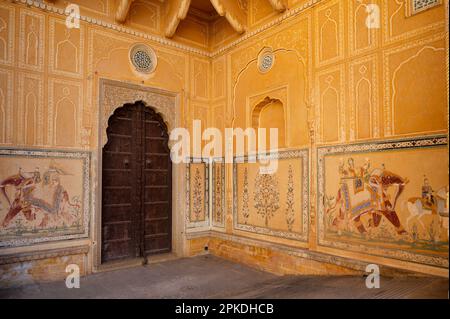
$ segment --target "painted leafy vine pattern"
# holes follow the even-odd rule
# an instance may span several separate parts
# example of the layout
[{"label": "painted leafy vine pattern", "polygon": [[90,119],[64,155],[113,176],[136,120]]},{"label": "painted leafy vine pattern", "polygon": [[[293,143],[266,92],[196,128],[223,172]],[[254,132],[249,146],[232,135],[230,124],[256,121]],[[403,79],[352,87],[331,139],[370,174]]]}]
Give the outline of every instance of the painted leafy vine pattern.
[{"label": "painted leafy vine pattern", "polygon": [[195,170],[193,184],[193,212],[195,217],[195,221],[199,221],[203,210],[203,196],[204,198],[202,183],[202,178],[198,166]]},{"label": "painted leafy vine pattern", "polygon": [[258,174],[255,180],[254,206],[257,210],[257,214],[261,216],[264,220],[266,228],[268,227],[269,221],[274,215],[276,211],[280,208],[279,200],[279,196],[278,183],[275,175],[269,174]]},{"label": "painted leafy vine pattern", "polygon": [[244,223],[247,224],[249,216],[249,197],[248,178],[248,170],[246,166],[244,169],[243,194],[242,196],[243,200],[243,205],[242,210],[243,214],[242,214],[244,219]]},{"label": "painted leafy vine pattern", "polygon": [[292,231],[293,225],[295,221],[294,208],[294,188],[293,173],[293,169],[292,165],[289,165],[288,172],[287,196],[286,199],[286,221],[288,228],[289,231]]}]

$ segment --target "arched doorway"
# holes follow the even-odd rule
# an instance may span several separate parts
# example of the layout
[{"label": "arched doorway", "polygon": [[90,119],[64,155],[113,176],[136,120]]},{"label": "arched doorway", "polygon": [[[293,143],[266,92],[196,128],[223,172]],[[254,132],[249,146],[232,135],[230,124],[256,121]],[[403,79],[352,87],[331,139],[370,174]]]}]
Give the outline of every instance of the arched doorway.
[{"label": "arched doorway", "polygon": [[110,261],[137,258],[171,251],[171,205],[172,201],[171,194],[172,168],[168,143],[169,137],[168,130],[161,116],[150,107],[146,107],[143,102],[136,102],[116,109],[109,119],[107,131],[107,142],[103,148],[102,157],[102,263]]}]

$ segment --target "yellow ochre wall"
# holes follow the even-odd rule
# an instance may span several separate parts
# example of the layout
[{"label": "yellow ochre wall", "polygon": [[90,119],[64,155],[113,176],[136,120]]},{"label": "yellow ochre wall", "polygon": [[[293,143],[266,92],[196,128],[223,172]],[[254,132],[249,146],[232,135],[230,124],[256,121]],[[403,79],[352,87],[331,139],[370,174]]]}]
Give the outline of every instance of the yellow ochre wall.
[{"label": "yellow ochre wall", "polygon": [[[143,10],[139,9],[139,1],[135,2],[125,25],[128,29],[115,30],[100,23],[114,23],[116,1],[80,1],[71,2],[80,5],[81,15],[90,17],[90,21],[82,20],[79,29],[67,29],[65,25],[65,1],[57,1],[44,10],[18,3],[0,1],[0,96],[2,102],[0,116],[0,145],[2,149],[27,150],[58,150],[69,153],[80,151],[90,153],[90,194],[85,194],[89,200],[87,204],[89,233],[82,238],[29,245],[15,241],[0,249],[0,269],[1,287],[32,282],[36,280],[52,280],[66,277],[65,266],[76,260],[82,274],[91,273],[98,261],[96,234],[100,221],[97,217],[99,200],[97,196],[98,184],[97,171],[98,167],[99,99],[99,85],[101,78],[158,89],[175,95],[176,107],[170,129],[177,125],[186,127],[195,114],[200,114],[205,121],[208,113],[210,59],[203,53],[197,53],[196,49],[176,48],[173,41],[171,45],[150,39],[145,32],[160,33],[163,14],[161,3],[145,3]],[[129,61],[129,50],[135,43],[144,43],[154,48],[158,61],[157,70],[149,77],[141,77],[134,72]],[[50,159],[33,159],[37,155],[33,153],[20,160],[0,159],[2,180],[19,173],[20,168],[24,173],[39,167],[41,171],[53,165]],[[71,163],[56,159],[56,164],[62,164],[69,175],[61,177],[61,183],[72,197],[82,185],[79,161]],[[1,220],[6,216],[9,206],[2,195],[1,204]],[[183,255],[182,238],[173,247],[179,246],[177,254]],[[78,185],[71,185],[72,174],[76,175]],[[146,11],[150,7],[156,10],[151,15]],[[134,16],[146,13],[145,19]],[[2,241],[9,238],[2,234]],[[58,267],[50,267],[54,263]]]},{"label": "yellow ochre wall", "polygon": [[[399,199],[399,217],[402,223],[408,218],[408,199],[420,197],[423,175],[427,175],[434,190],[448,187],[448,149],[442,141],[428,150],[427,145],[416,147],[407,141],[403,152],[390,144],[383,148],[394,148],[383,161],[383,153],[371,154],[384,141],[402,139],[422,139],[428,136],[447,136],[448,130],[448,56],[447,1],[427,11],[410,16],[408,0],[377,0],[380,10],[380,29],[366,30],[364,5],[370,1],[311,1],[289,0],[287,13],[277,14],[266,0],[241,1],[247,13],[247,32],[238,36],[223,17],[208,25],[189,17],[181,23],[173,40],[163,39],[164,6],[157,1],[134,1],[123,28],[113,23],[117,0],[98,1],[74,0],[81,8],[81,15],[91,17],[67,35],[63,13],[7,1],[0,1],[0,56],[0,89],[3,111],[0,115],[0,144],[2,148],[41,150],[85,151],[91,155],[90,177],[92,190],[98,186],[99,83],[101,79],[109,79],[177,93],[177,124],[190,129],[193,119],[201,119],[203,127],[252,127],[252,109],[268,97],[283,105],[285,122],[272,125],[285,128],[285,149],[290,151],[278,178],[282,200],[288,199],[289,164],[294,165],[294,214],[302,216],[290,231],[280,216],[271,219],[267,227],[254,214],[252,226],[237,221],[241,213],[234,208],[242,206],[242,193],[233,194],[233,186],[243,187],[243,178],[233,179],[233,165],[227,163],[224,175],[211,180],[212,197],[223,191],[222,198],[209,206],[211,218],[202,213],[205,222],[192,227],[182,224],[174,236],[177,256],[201,254],[207,245],[211,253],[280,274],[345,274],[362,272],[368,263],[448,277],[448,233],[439,228],[439,243],[420,247],[393,232],[390,246],[386,247],[376,232],[360,237],[354,235],[354,229],[329,228],[325,221],[325,199],[336,196],[340,186],[339,166],[353,157],[356,169],[362,167],[369,157],[372,169],[385,168],[410,181]],[[97,193],[93,191],[89,200],[89,235],[83,238],[0,248],[0,286],[10,286],[41,280],[52,280],[66,277],[65,264],[78,263],[83,275],[96,270],[98,245],[96,241],[99,222]],[[128,58],[129,50],[134,43],[146,43],[154,49],[158,58],[157,70],[147,79],[133,73]],[[263,75],[257,69],[258,54],[266,47],[271,49],[275,58],[273,68]],[[416,220],[419,237],[428,238],[427,227],[434,222],[434,217],[426,216],[423,229]],[[32,29],[39,44],[34,47],[26,43]],[[359,143],[357,149],[334,149],[350,143]],[[74,112],[58,112],[58,106],[69,106]],[[52,8],[65,8],[65,1],[56,1]],[[188,206],[176,214],[192,216]],[[380,227],[393,231],[383,217]],[[10,170],[2,179],[17,173],[18,166]],[[254,185],[252,180],[248,189],[253,202]],[[283,203],[276,213],[285,212],[288,206]],[[330,238],[334,238],[338,246],[329,245]],[[396,159],[404,156],[406,165]],[[30,169],[36,166],[31,156]],[[178,190],[184,198],[184,186]],[[245,168],[238,165],[238,175]],[[62,124],[56,119],[66,118]]]},{"label": "yellow ochre wall", "polygon": [[[267,98],[282,102],[285,115],[284,123],[271,122],[272,127],[286,127],[285,149],[306,149],[309,155],[308,179],[309,183],[308,236],[306,241],[290,239],[295,232],[280,233],[275,230],[287,226],[277,218],[285,214],[286,206],[282,203],[265,229],[241,224],[244,200],[252,204],[257,182],[249,181],[249,195],[244,195],[241,168],[244,164],[237,164],[237,182],[231,164],[226,167],[226,209],[225,228],[213,227],[212,237],[192,236],[191,251],[199,254],[207,244],[211,253],[278,273],[339,274],[344,272],[336,268],[336,258],[342,257],[342,263],[355,264],[354,271],[365,270],[355,265],[360,261],[448,277],[448,219],[430,215],[418,218],[414,214],[425,176],[434,189],[445,196],[439,201],[444,207],[448,193],[448,149],[446,145],[448,122],[448,21],[446,15],[446,2],[423,12],[411,14],[410,1],[289,1],[289,9],[302,8],[299,14],[284,17],[282,22],[271,24],[260,16],[268,1],[248,1],[248,25],[252,35],[245,34],[241,40],[226,27],[222,28],[221,40],[214,38],[217,44],[212,63],[212,98],[211,103],[212,123],[216,127],[251,127],[253,109]],[[346,178],[340,180],[339,167],[346,169],[348,159],[352,159],[357,170],[370,163],[369,172],[382,169],[401,177],[407,183],[397,202],[396,213],[407,234],[397,234],[403,230],[394,226],[383,216],[379,225],[360,236],[356,223],[331,225],[335,216],[326,212]],[[366,6],[371,2],[380,7],[380,28],[369,30],[366,26]],[[257,66],[259,53],[266,47],[273,51],[274,65],[268,73],[260,73]],[[411,147],[425,136],[442,136],[444,141],[434,149],[418,147]],[[281,203],[286,193],[286,170],[281,170],[272,189],[278,189]],[[320,263],[313,267],[304,266],[318,259],[314,252],[322,252]],[[370,218],[366,215],[360,219],[367,231]],[[255,209],[249,213],[262,222]],[[390,187],[388,191],[391,200],[395,197]],[[358,145],[340,149],[339,145]],[[297,220],[303,211],[296,209]],[[213,221],[216,207],[212,207]],[[391,140],[404,142],[397,144]]]}]

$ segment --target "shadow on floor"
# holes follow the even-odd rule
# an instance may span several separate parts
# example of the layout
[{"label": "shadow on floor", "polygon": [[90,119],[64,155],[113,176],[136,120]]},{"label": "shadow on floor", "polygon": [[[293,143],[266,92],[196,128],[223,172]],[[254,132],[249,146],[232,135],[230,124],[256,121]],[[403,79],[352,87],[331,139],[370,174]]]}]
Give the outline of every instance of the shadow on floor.
[{"label": "shadow on floor", "polygon": [[219,298],[242,299],[264,298],[307,299],[324,298],[328,299],[343,298],[347,299],[370,298],[419,298],[448,299],[448,279],[438,278],[413,278],[381,278],[381,289],[366,289],[364,276],[347,277],[285,276],[281,277],[254,269],[209,255],[174,260],[133,268],[95,274],[81,278],[80,289],[67,289],[64,281],[31,285],[18,288],[0,290],[0,298],[50,298],[54,299],[69,298],[156,298],[160,299],[169,298],[181,299],[186,298]]}]

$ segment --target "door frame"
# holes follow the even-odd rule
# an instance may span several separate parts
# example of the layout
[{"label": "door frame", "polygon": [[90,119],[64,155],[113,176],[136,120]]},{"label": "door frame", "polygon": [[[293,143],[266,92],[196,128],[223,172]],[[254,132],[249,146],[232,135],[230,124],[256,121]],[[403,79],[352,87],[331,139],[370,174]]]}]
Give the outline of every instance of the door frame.
[{"label": "door frame", "polygon": [[[91,234],[93,239],[92,246],[92,268],[94,272],[101,271],[102,223],[102,157],[103,147],[106,142],[106,130],[109,117],[113,114],[114,110],[122,106],[127,103],[134,103],[138,101],[142,101],[161,115],[167,126],[169,133],[174,128],[179,126],[181,116],[180,111],[180,106],[181,94],[160,89],[103,78],[99,79],[98,101],[99,101],[98,123],[98,142],[96,153],[93,157],[93,171],[95,175],[93,179],[93,215],[91,227]],[[171,242],[172,254],[182,257],[185,253],[185,245],[183,217],[184,215],[184,200],[183,196],[186,182],[182,177],[184,176],[184,169],[183,165],[172,164],[172,197],[171,202],[172,216],[172,237]],[[169,149],[171,149],[171,144],[169,139]]]}]

